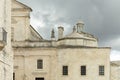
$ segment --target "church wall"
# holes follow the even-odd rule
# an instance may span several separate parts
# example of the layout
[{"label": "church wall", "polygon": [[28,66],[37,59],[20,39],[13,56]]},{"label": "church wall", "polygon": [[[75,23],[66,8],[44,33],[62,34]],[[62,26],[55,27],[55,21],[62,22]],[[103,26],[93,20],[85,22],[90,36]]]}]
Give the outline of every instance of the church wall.
[{"label": "church wall", "polygon": [[[13,69],[17,71],[16,74],[17,75],[19,72],[19,76],[17,76],[16,75],[17,80],[20,80],[22,75],[27,80],[35,80],[36,77],[44,77],[45,79],[46,80],[67,80],[71,79],[82,80],[90,80],[88,79],[97,80],[109,80],[110,72],[109,55],[110,50],[107,48],[87,48],[63,48],[65,49],[57,48],[59,49],[53,48],[16,48],[15,50],[14,48],[15,56],[15,64],[17,63],[17,67],[18,66],[20,67],[17,69]],[[86,71],[86,75],[85,76],[81,76],[80,73],[80,66],[82,65],[86,65],[87,69]],[[64,65],[68,65],[69,69],[68,71],[68,75],[66,76],[62,75],[62,66]],[[99,76],[99,65],[104,65],[105,67],[105,75],[103,76]],[[37,61],[38,59],[42,59],[44,63],[43,65],[43,69],[37,69]],[[13,66],[15,67],[15,65]],[[23,70],[22,68],[23,66]]]},{"label": "church wall", "polygon": [[[75,48],[73,49],[71,48],[67,48],[63,49],[59,49],[57,55],[58,53],[58,73],[57,71],[58,75],[57,73],[58,76],[56,80],[74,80],[72,79],[79,80],[109,80],[110,73],[110,69],[109,54],[110,50],[108,49],[103,49],[91,48],[93,49],[85,48],[77,48],[79,49]],[[99,76],[99,65],[104,65],[105,67],[105,75],[103,76]],[[86,65],[86,74],[85,76],[81,76],[80,71],[80,66],[82,65]],[[68,66],[68,75],[64,76],[66,75],[62,75],[62,66],[63,66],[66,65]]]},{"label": "church wall", "polygon": [[68,39],[63,40],[65,39],[61,40],[59,40],[58,43],[58,45],[66,45],[79,46],[84,46],[97,47],[98,46],[97,41],[92,40],[78,39],[73,39],[75,38],[71,39],[68,38]]},{"label": "church wall", "polygon": [[[14,34],[14,41],[21,41],[25,40],[25,33],[26,35],[25,29],[26,25],[25,27],[25,18],[23,17],[14,17],[14,19],[18,22],[11,27],[14,27],[14,33],[18,33],[16,34]],[[19,27],[18,28],[18,26],[19,26]],[[23,37],[20,37],[21,36]]]},{"label": "church wall", "polygon": [[15,80],[23,80],[24,76],[24,56],[14,56],[14,70],[15,76]]},{"label": "church wall", "polygon": [[30,10],[25,8],[25,6],[18,2],[19,1],[13,0],[12,3],[12,33],[11,37],[12,35],[12,40],[15,41],[24,41],[29,39],[30,33],[30,27],[29,29],[30,25]]},{"label": "church wall", "polygon": [[[25,23],[29,23],[27,21],[30,19],[27,17],[21,16],[23,17],[13,17],[14,20],[15,18],[16,23],[12,24],[12,26],[14,29],[13,28],[14,32],[14,33],[18,33],[13,35],[14,39],[12,40],[17,41],[23,41],[28,39],[28,32],[29,34],[28,30],[29,31],[28,27],[29,25]],[[21,36],[23,37],[20,37]]]},{"label": "church wall", "polygon": [[[27,48],[23,49],[25,48],[16,48],[18,49],[14,49],[14,54],[15,52],[14,56],[15,56],[14,64],[15,62],[14,67],[16,66],[17,66],[19,67],[15,69],[15,67],[14,69],[16,76],[16,80],[24,80],[21,78],[25,78],[25,80],[35,80],[36,77],[44,77],[45,79],[46,80],[55,80],[55,77],[52,76],[55,76],[56,72],[55,74],[56,70],[55,72],[56,68],[55,70],[56,64],[56,49],[52,48],[54,49],[50,48]],[[38,59],[42,59],[43,61],[43,69],[37,69],[37,61]]]}]

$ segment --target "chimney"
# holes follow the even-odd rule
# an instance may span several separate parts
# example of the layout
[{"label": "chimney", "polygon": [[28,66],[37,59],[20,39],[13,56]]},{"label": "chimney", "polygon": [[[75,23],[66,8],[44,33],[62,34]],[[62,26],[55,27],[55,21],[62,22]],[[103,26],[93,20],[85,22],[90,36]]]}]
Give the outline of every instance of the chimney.
[{"label": "chimney", "polygon": [[77,25],[77,32],[79,33],[83,31],[84,22],[83,21],[79,21],[76,25]]},{"label": "chimney", "polygon": [[61,25],[59,28],[58,26],[58,39],[61,39],[63,37],[63,33],[64,29]]}]

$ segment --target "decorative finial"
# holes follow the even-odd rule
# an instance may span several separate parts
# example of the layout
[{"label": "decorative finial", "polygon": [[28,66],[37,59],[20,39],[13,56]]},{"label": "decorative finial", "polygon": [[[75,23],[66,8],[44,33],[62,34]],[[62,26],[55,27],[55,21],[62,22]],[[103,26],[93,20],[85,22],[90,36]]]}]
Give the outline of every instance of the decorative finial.
[{"label": "decorative finial", "polygon": [[55,34],[54,29],[52,29],[51,34],[51,38],[55,38]]},{"label": "decorative finial", "polygon": [[76,26],[73,27],[73,32],[76,32]]}]

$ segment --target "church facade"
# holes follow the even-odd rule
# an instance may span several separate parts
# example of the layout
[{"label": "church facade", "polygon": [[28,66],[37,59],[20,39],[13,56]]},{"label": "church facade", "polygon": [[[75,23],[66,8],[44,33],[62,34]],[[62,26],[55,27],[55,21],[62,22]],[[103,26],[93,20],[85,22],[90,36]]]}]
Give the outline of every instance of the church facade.
[{"label": "church facade", "polygon": [[84,32],[84,22],[82,21],[78,21],[73,28],[73,31],[69,34],[64,36],[64,27],[60,26],[58,28],[58,39],[55,38],[55,33],[53,28],[51,31],[51,40],[47,40],[42,37],[30,24],[30,13],[32,10],[31,8],[15,0],[1,0],[0,5],[0,58],[0,80],[69,80],[73,79],[80,80],[120,80],[120,61],[114,61],[110,62],[110,52],[111,48],[109,47],[99,47],[98,44],[98,39],[94,36],[86,32]]},{"label": "church facade", "polygon": [[98,47],[97,40],[98,42],[97,38],[92,35],[88,33],[84,32],[83,27],[84,29],[84,22],[80,21],[73,27],[73,31],[69,34],[65,36],[63,36],[64,32],[64,28],[60,26],[59,28],[58,26],[58,40],[56,40],[54,34],[54,30],[52,30],[51,35],[51,40],[46,40],[41,37],[33,28],[30,24],[29,21],[30,17],[29,15],[32,10],[27,6],[15,0],[14,0],[12,4],[12,36],[11,34],[12,40],[12,44],[14,55],[14,79],[17,80],[71,80],[69,79],[84,80],[110,80],[110,57],[109,59],[110,53],[110,48],[108,47]]},{"label": "church facade", "polygon": [[[109,47],[99,47],[98,44],[98,39],[94,36],[88,33],[84,32],[84,22],[79,20],[73,28],[73,31],[69,34],[65,36],[64,35],[64,27],[60,26],[58,28],[58,39],[55,38],[55,33],[53,28],[51,31],[51,40],[47,40],[43,39],[41,35],[30,25],[30,13],[32,10],[31,8],[15,0],[12,0],[12,12],[11,14],[12,18],[11,35],[12,47],[14,55],[14,67],[13,80],[74,80],[72,79],[79,80],[119,80],[117,71],[119,66],[117,63],[113,63],[115,62],[110,63],[110,52],[111,48]],[[112,73],[116,72],[115,75]]]}]

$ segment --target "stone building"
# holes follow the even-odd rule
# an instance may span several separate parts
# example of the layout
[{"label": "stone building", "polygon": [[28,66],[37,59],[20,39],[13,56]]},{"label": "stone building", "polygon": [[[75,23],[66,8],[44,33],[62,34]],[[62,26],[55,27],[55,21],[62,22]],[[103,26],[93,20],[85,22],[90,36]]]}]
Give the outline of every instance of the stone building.
[{"label": "stone building", "polygon": [[12,78],[13,70],[13,56],[11,44],[11,35],[10,37],[11,33],[11,0],[0,0],[0,80],[12,80],[13,76]]},{"label": "stone building", "polygon": [[111,72],[110,70],[111,74],[111,80],[120,80],[120,61],[112,61],[111,64]]},{"label": "stone building", "polygon": [[110,48],[108,47],[98,47],[98,39],[92,35],[88,33],[84,32],[83,27],[84,29],[84,22],[80,21],[73,27],[73,31],[69,34],[65,36],[63,35],[64,33],[64,28],[60,26],[59,28],[58,26],[58,38],[57,40],[55,39],[54,28],[51,32],[51,40],[46,40],[42,38],[40,34],[38,34],[30,24],[29,19],[30,21],[30,16],[31,8],[15,0],[13,0],[12,5],[12,31],[11,35],[12,39],[12,44],[14,55],[14,79],[17,80],[110,80],[110,57],[109,59],[110,53]]},{"label": "stone building", "polygon": [[[0,58],[0,80],[53,80],[68,80],[72,79],[81,80],[120,80],[120,61],[114,61],[110,62],[109,55],[110,57],[110,47],[99,47],[98,44],[98,39],[92,35],[88,33],[84,32],[84,22],[80,21],[73,27],[73,31],[69,34],[65,36],[64,35],[64,29],[62,26],[58,27],[58,39],[55,38],[55,33],[53,28],[51,31],[51,40],[47,40],[43,39],[41,35],[30,25],[30,13],[32,10],[31,8],[15,0],[1,0],[0,5]],[[14,54],[14,71],[13,68],[13,52]]]}]

